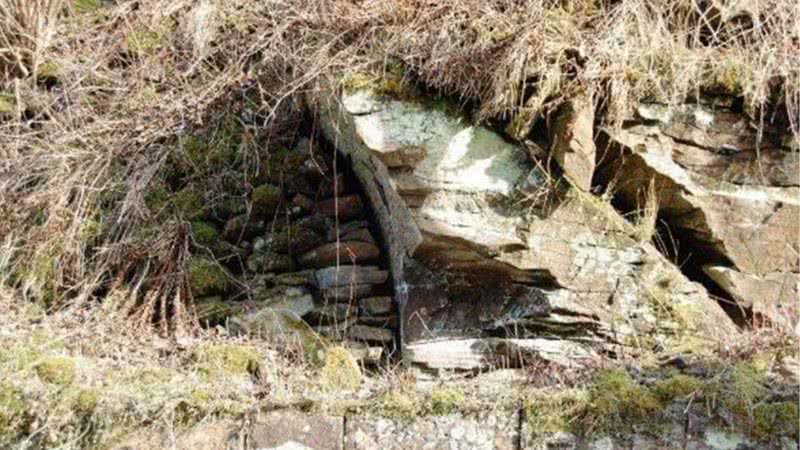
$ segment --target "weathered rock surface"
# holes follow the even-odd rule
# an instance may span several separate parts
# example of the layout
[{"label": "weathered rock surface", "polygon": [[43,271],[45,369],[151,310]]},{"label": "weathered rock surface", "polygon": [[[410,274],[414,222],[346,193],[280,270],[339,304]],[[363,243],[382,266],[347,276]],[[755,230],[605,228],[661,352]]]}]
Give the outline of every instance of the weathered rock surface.
[{"label": "weathered rock surface", "polygon": [[531,360],[536,357],[563,365],[579,367],[598,357],[580,344],[562,339],[514,339],[485,338],[477,339],[445,340],[412,344],[405,346],[406,360],[428,369],[450,369],[473,370],[516,368],[523,367],[526,360]]},{"label": "weathered rock surface", "polygon": [[308,267],[320,268],[342,264],[373,264],[378,262],[381,252],[379,248],[375,245],[363,242],[355,241],[342,241],[344,242],[326,244],[316,248],[300,256],[297,261],[303,266]]},{"label": "weathered rock surface", "polygon": [[[764,283],[800,272],[800,161],[800,153],[783,146],[781,131],[767,126],[761,138],[746,116],[723,109],[717,110],[701,105],[682,105],[671,108],[659,105],[640,105],[637,109],[637,121],[619,130],[606,130],[604,137],[611,151],[604,169],[606,179],[620,178],[614,187],[632,209],[643,204],[643,190],[653,179],[660,216],[664,218],[694,258],[690,264],[716,266],[707,274],[729,295],[756,310],[767,309],[781,294],[770,290],[767,296],[752,295],[743,284]],[[720,267],[727,267],[734,272],[724,271]]]},{"label": "weathered rock surface", "polygon": [[342,417],[318,416],[313,416],[291,411],[275,411],[259,418],[253,425],[249,435],[250,448],[257,449],[285,449],[338,450],[343,449],[344,422]]},{"label": "weathered rock surface", "polygon": [[[507,141],[489,129],[473,125],[445,108],[432,107],[423,102],[398,101],[358,90],[343,96],[344,111],[322,108],[323,121],[336,121],[342,134],[326,129],[332,141],[339,142],[343,154],[371,160],[370,178],[382,188],[379,202],[399,217],[390,229],[382,228],[384,239],[394,233],[398,242],[390,245],[390,263],[407,346],[451,339],[454,353],[464,339],[485,340],[489,348],[515,348],[512,339],[530,339],[543,345],[537,352],[565,362],[553,352],[565,351],[564,355],[588,355],[601,348],[610,352],[633,335],[673,335],[671,330],[701,327],[707,322],[726,329],[727,318],[701,285],[691,282],[608,203],[581,189],[553,190],[523,147]],[[589,186],[593,164],[589,101],[563,123],[553,151],[560,154],[565,171],[581,187]],[[467,348],[467,356],[454,355],[453,365],[470,366],[495,363],[481,352],[478,357]],[[444,368],[446,358],[421,359],[422,347],[416,347],[414,363]],[[690,324],[673,316],[687,316],[679,311],[692,311],[692,316],[705,318]],[[423,238],[418,245],[401,237],[418,234]],[[568,343],[558,347],[551,343],[560,339]],[[507,340],[500,345],[488,337]],[[524,200],[533,198],[547,200],[538,202]],[[573,353],[575,344],[583,349]]]},{"label": "weathered rock surface", "polygon": [[551,139],[552,145],[551,154],[562,169],[565,175],[576,187],[585,191],[590,191],[596,160],[596,149],[593,137],[594,129],[594,105],[591,95],[582,95],[568,101],[561,107],[555,118]]},{"label": "weathered rock surface", "polygon": [[759,276],[740,272],[730,268],[722,266],[706,265],[702,269],[715,283],[731,295],[738,305],[744,308],[750,308],[774,320],[787,320],[793,328],[800,319],[800,314],[798,302],[800,298],[800,274],[796,273],[778,272],[769,273]]},{"label": "weathered rock surface", "polygon": [[474,450],[483,449],[510,450],[517,449],[519,441],[518,413],[489,412],[466,417],[456,415],[420,418],[410,424],[385,418],[348,418],[345,445],[346,449],[361,450],[383,449],[390,450],[423,449],[437,449]]}]

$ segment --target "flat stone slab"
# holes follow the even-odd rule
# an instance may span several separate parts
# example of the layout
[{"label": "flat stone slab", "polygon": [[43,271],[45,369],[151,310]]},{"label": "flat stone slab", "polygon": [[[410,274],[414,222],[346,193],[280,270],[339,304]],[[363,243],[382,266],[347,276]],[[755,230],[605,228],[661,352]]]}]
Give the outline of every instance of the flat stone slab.
[{"label": "flat stone slab", "polygon": [[343,241],[339,243],[331,243],[323,245],[300,256],[298,260],[303,267],[312,268],[322,268],[336,265],[337,264],[354,262],[358,264],[364,264],[377,263],[381,253],[380,249],[376,246],[365,242],[353,241]]},{"label": "flat stone slab", "polygon": [[519,448],[518,422],[519,412],[497,412],[465,417],[457,415],[422,417],[411,423],[384,418],[366,417],[348,417],[345,439],[345,447],[349,450],[372,450],[376,449],[389,450],[425,449],[478,450],[510,450]]},{"label": "flat stone slab", "polygon": [[387,296],[380,297],[371,297],[360,300],[360,305],[366,314],[374,316],[378,316],[388,314],[392,312],[392,298]]},{"label": "flat stone slab", "polygon": [[249,448],[260,450],[277,449],[343,450],[344,419],[342,417],[322,416],[312,416],[293,411],[274,411],[259,418],[253,425],[249,437]]},{"label": "flat stone slab", "polygon": [[353,284],[381,284],[387,281],[388,276],[388,272],[381,270],[376,266],[362,266],[342,265],[337,267],[336,266],[328,267],[316,271],[315,277],[317,286],[321,289],[335,287],[346,286]]}]

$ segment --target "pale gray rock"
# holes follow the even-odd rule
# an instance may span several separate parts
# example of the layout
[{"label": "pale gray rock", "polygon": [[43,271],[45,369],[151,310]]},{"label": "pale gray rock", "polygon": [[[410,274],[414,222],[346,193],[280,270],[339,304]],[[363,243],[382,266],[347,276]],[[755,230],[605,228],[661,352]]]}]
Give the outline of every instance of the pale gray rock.
[{"label": "pale gray rock", "polygon": [[383,284],[388,278],[388,272],[381,270],[376,266],[360,266],[340,265],[317,270],[315,274],[316,286],[321,289],[351,285],[352,284]]},{"label": "pale gray rock", "polygon": [[519,444],[518,426],[519,412],[511,412],[497,411],[468,416],[453,415],[420,417],[411,423],[407,423],[386,418],[370,417],[348,417],[345,435],[345,447],[349,450],[371,450],[375,449],[394,450],[420,449],[489,450],[508,450],[517,449]]}]

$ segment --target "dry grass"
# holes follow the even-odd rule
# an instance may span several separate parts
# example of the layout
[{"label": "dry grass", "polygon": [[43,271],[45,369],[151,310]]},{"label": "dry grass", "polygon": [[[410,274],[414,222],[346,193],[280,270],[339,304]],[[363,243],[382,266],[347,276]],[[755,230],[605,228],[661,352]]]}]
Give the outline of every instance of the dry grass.
[{"label": "dry grass", "polygon": [[64,5],[63,0],[1,0],[0,5],[0,59],[0,70],[8,79],[12,73],[24,77],[31,76],[36,77],[38,68],[55,34],[57,17]]},{"label": "dry grass", "polygon": [[[50,307],[86,301],[119,289],[132,293],[131,312],[145,328],[156,322],[162,332],[188,332],[195,324],[183,266],[194,249],[188,242],[187,217],[153,210],[145,199],[173,159],[185,157],[184,136],[196,130],[213,130],[231,116],[240,123],[237,152],[245,162],[256,161],[294,127],[316,80],[364,71],[377,73],[398,67],[411,80],[478,105],[477,118],[531,124],[575,92],[593,91],[603,100],[605,121],[618,124],[631,104],[641,99],[675,104],[712,90],[745,97],[747,109],[757,121],[786,120],[795,135],[800,135],[800,54],[797,4],[791,0],[769,0],[751,7],[748,2],[566,0],[424,1],[287,0],[204,2],[153,0],[129,0],[112,3],[84,1],[65,10],[57,0],[4,0],[0,3],[4,74],[0,82],[1,99],[14,105],[0,120],[0,235],[3,239],[3,280]],[[140,233],[144,223],[159,223],[158,234]],[[732,3],[747,4],[737,12]]]}]

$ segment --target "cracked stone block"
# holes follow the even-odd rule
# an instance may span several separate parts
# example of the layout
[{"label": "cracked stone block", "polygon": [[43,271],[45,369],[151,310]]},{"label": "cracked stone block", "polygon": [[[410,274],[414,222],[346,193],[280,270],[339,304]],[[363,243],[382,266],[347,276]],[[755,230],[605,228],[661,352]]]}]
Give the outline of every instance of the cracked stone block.
[{"label": "cracked stone block", "polygon": [[307,415],[293,411],[274,411],[259,418],[252,427],[249,437],[249,447],[260,450],[277,449],[343,450],[344,419],[340,417]]}]

